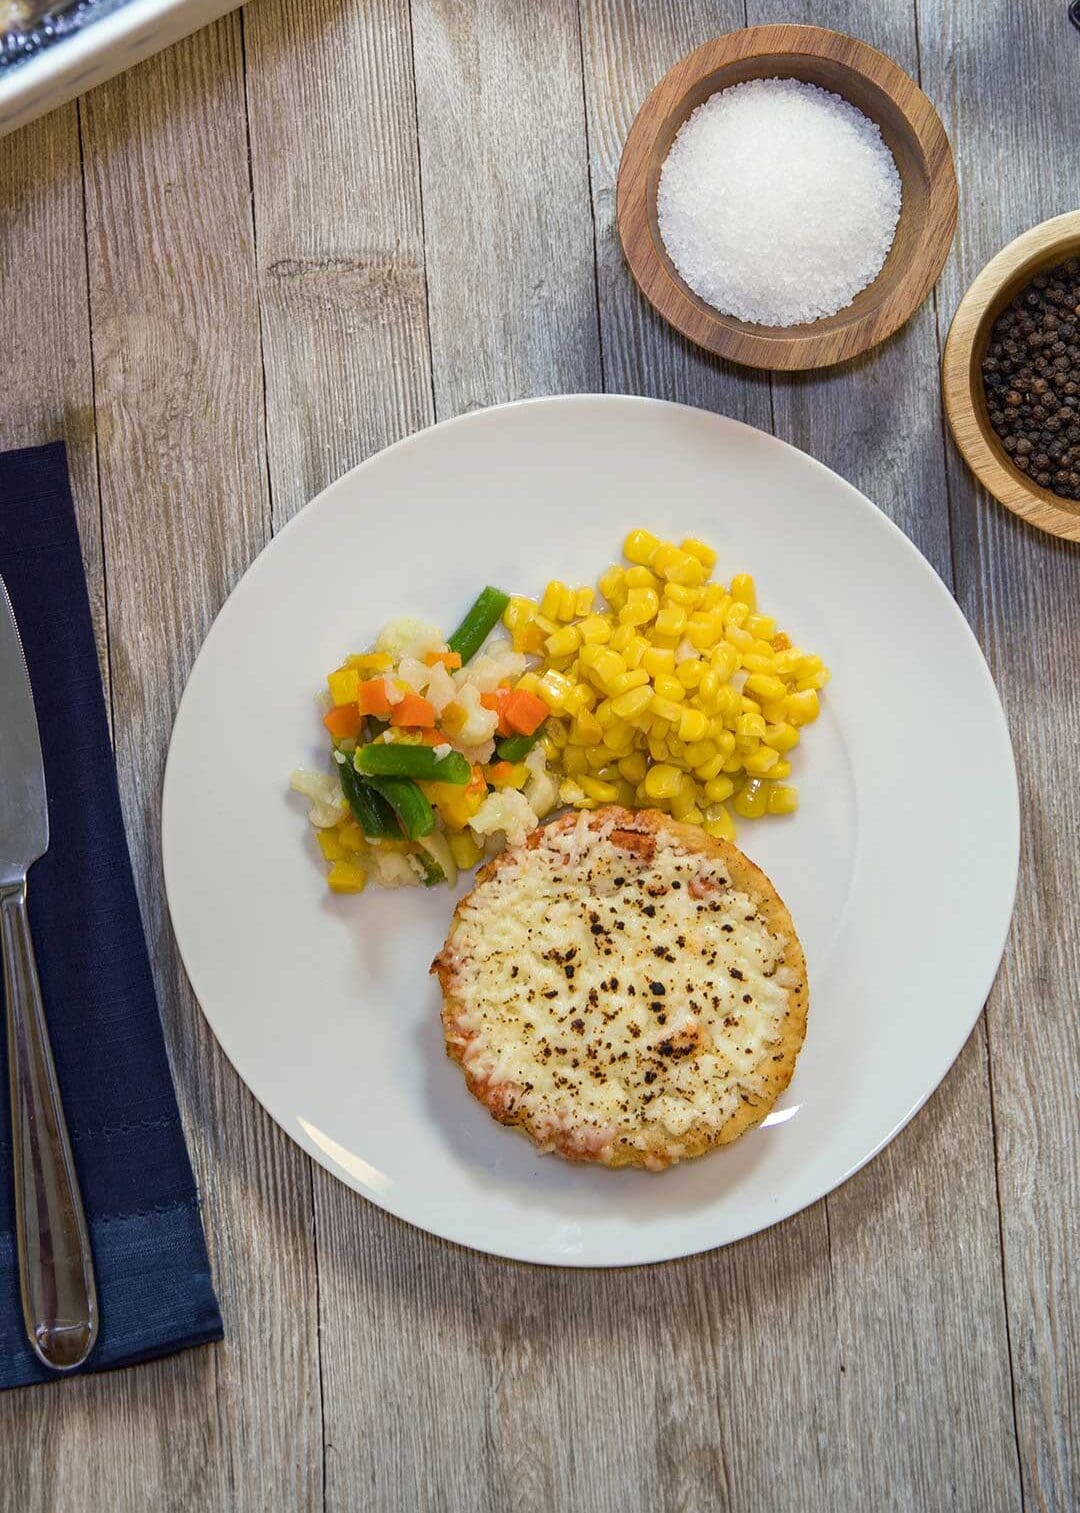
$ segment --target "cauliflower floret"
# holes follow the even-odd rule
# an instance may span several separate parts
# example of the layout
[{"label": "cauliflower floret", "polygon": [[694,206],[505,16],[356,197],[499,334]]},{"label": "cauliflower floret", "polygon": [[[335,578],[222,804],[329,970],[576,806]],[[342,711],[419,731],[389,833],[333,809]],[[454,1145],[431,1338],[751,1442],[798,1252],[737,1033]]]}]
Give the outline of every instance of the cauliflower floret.
[{"label": "cauliflower floret", "polygon": [[464,722],[454,734],[454,743],[460,749],[477,747],[493,739],[498,725],[497,711],[485,709],[480,702],[481,690],[470,683],[456,690],[457,702],[465,714]]},{"label": "cauliflower floret", "polygon": [[531,808],[539,818],[543,818],[555,806],[558,796],[557,784],[548,771],[546,754],[541,746],[537,745],[528,754],[524,760],[530,774],[524,786],[523,792]]},{"label": "cauliflower floret", "polygon": [[421,877],[413,868],[406,853],[372,846],[371,855],[374,866],[375,879],[380,886],[387,888],[421,885]]},{"label": "cauliflower floret", "polygon": [[438,664],[429,670],[430,675],[427,682],[426,695],[434,707],[437,715],[441,714],[446,705],[457,698],[458,690],[450,674],[443,664]]},{"label": "cauliflower floret", "polygon": [[489,794],[469,823],[472,830],[479,836],[487,836],[499,831],[504,832],[509,843],[513,845],[522,844],[528,834],[538,823],[538,817],[523,794],[513,789],[506,789]]},{"label": "cauliflower floret", "polygon": [[310,823],[317,828],[330,828],[346,817],[348,807],[337,778],[333,775],[296,768],[290,776],[290,788],[311,800],[308,816]]},{"label": "cauliflower floret", "polygon": [[467,667],[460,670],[455,676],[459,688],[471,683],[482,692],[490,692],[503,682],[513,682],[525,672],[528,661],[524,655],[514,652],[510,643],[503,639],[490,644],[486,650],[477,655]]},{"label": "cauliflower floret", "polygon": [[416,692],[422,694],[428,685],[433,669],[413,656],[403,656],[398,664],[397,676]]},{"label": "cauliflower floret", "polygon": [[426,653],[446,650],[446,643],[442,631],[432,623],[410,616],[403,616],[389,621],[380,632],[376,641],[376,650],[391,655],[396,660],[408,657],[422,660]]}]

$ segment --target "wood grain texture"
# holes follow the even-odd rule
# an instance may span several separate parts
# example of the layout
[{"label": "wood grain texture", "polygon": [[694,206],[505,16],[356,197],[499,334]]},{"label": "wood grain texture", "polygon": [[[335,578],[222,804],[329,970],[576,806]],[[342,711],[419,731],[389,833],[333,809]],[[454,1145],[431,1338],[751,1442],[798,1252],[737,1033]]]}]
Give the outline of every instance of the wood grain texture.
[{"label": "wood grain texture", "polygon": [[341,473],[390,442],[430,422],[432,415],[423,242],[408,6],[405,0],[382,0],[356,7],[337,0],[271,0],[244,11],[253,193],[265,364],[267,428],[275,528]]},{"label": "wood grain texture", "polygon": [[[791,371],[823,368],[861,355],[896,331],[928,295],[947,254],[956,225],[957,193],[951,150],[937,114],[914,80],[890,58],[848,35],[821,26],[774,24],[743,28],[706,41],[675,64],[650,93],[631,126],[620,163],[617,192],[617,221],[627,263],[643,292],[663,316],[692,341],[725,358],[758,368]],[[669,259],[657,223],[657,193],[661,169],[676,135],[690,114],[717,92],[752,79],[780,75],[797,78],[844,97],[877,123],[895,159],[903,184],[903,199],[893,244],[877,277],[843,310],[810,323],[772,329],[721,312],[687,287]]]},{"label": "wood grain texture", "polygon": [[[1080,1250],[1080,1199],[1076,1153],[1080,1146],[1080,1023],[1077,1013],[1080,955],[1072,905],[1080,893],[1080,790],[1059,775],[1074,770],[1080,707],[1075,665],[1080,641],[1079,548],[1033,530],[979,490],[959,456],[949,448],[948,473],[958,598],[987,652],[1009,719],[1017,759],[1022,817],[1021,873],[1010,945],[987,1014],[1008,1322],[1025,1508],[1055,1513],[1080,1506],[1080,1292],[1075,1285],[1075,1259]],[[1080,138],[1080,39],[1060,11],[1051,14],[1036,0],[920,0],[920,45],[924,85],[937,100],[954,141],[961,143],[961,194],[969,209],[956,257],[939,287],[939,336],[942,340],[960,296],[990,255],[1032,225],[1080,206],[1080,157],[1059,147]]]},{"label": "wood grain texture", "polygon": [[601,387],[577,9],[574,0],[551,0],[537,7],[492,0],[413,0],[412,11],[436,412],[440,419],[472,408],[521,397]]},{"label": "wood grain texture", "polygon": [[[884,1154],[828,1199],[834,1288],[844,1365],[842,1403],[844,1436],[852,1464],[852,1492],[874,1507],[1015,1508],[1018,1494],[1005,1323],[998,1276],[1000,1259],[984,1036],[981,1025],[930,1105]],[[912,538],[948,584],[952,574],[933,308],[928,302],[896,337],[856,363],[813,377],[773,375],[776,433],[827,463],[865,491]],[[859,35],[917,75],[919,58],[913,10],[897,6],[867,8],[853,0],[832,0],[825,6],[805,2],[783,12],[794,19],[814,19]],[[772,20],[776,5],[750,0],[750,20]]]},{"label": "wood grain texture", "polygon": [[942,364],[943,397],[953,439],[982,486],[1008,508],[1039,529],[1073,540],[1080,540],[1080,505],[1044,488],[1014,466],[991,425],[981,367],[997,317],[1037,273],[1056,267],[1080,253],[1080,210],[1043,221],[1005,247],[982,269],[964,296],[949,327]]},{"label": "wood grain texture", "polygon": [[21,1475],[41,1479],[30,1505],[139,1510],[154,1506],[221,1508],[309,1507],[321,1499],[321,1451],[310,1183],[305,1160],[240,1089],[187,990],[166,922],[158,852],[160,780],[173,713],[186,672],[225,593],[265,538],[267,512],[258,334],[238,20],[231,18],[102,88],[84,102],[90,285],[117,757],[122,801],[181,1108],[203,1194],[207,1232],[228,1335],[226,1343],[132,1370],[12,1395],[11,1407],[21,1418]]}]

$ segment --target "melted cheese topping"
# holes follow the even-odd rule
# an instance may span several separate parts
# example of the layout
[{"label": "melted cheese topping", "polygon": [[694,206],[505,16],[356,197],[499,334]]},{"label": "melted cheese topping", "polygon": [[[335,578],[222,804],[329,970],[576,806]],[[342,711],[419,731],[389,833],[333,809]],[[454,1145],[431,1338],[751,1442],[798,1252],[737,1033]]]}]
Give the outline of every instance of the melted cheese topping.
[{"label": "melted cheese topping", "polygon": [[488,1099],[549,1147],[555,1134],[595,1159],[610,1160],[619,1145],[678,1159],[689,1143],[709,1142],[737,1110],[743,1095],[763,1092],[761,1072],[780,1037],[796,975],[780,963],[788,941],[773,933],[752,897],[733,888],[724,860],[688,852],[662,831],[648,860],[612,842],[612,826],[591,830],[584,814],[575,830],[548,829],[535,849],[517,851],[465,900],[448,944],[457,1010],[447,1033],[460,1049],[464,1066]]}]

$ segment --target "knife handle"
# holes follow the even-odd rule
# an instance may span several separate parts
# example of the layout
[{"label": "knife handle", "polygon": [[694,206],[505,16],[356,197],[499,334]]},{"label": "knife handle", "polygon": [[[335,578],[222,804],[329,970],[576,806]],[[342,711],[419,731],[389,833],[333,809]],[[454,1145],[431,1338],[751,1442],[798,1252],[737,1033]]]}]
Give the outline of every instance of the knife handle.
[{"label": "knife handle", "polygon": [[0,890],[0,939],[6,1007],[17,1245],[23,1318],[29,1343],[42,1363],[55,1371],[69,1371],[84,1363],[93,1348],[98,1328],[96,1289],[89,1239],[46,1025],[26,904],[26,879]]}]

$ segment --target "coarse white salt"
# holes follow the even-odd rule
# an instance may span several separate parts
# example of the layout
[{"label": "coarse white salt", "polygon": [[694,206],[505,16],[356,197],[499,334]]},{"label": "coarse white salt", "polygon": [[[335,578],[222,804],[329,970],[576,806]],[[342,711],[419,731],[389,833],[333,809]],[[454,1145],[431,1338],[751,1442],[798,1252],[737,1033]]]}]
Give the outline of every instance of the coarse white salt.
[{"label": "coarse white salt", "polygon": [[658,189],[658,227],[672,263],[690,288],[718,310],[749,322],[778,327],[813,321],[841,310],[878,275],[893,242],[901,206],[901,179],[894,159],[877,126],[842,97],[800,80],[774,78],[749,80],[715,94],[698,106],[679,130],[663,166]]}]

